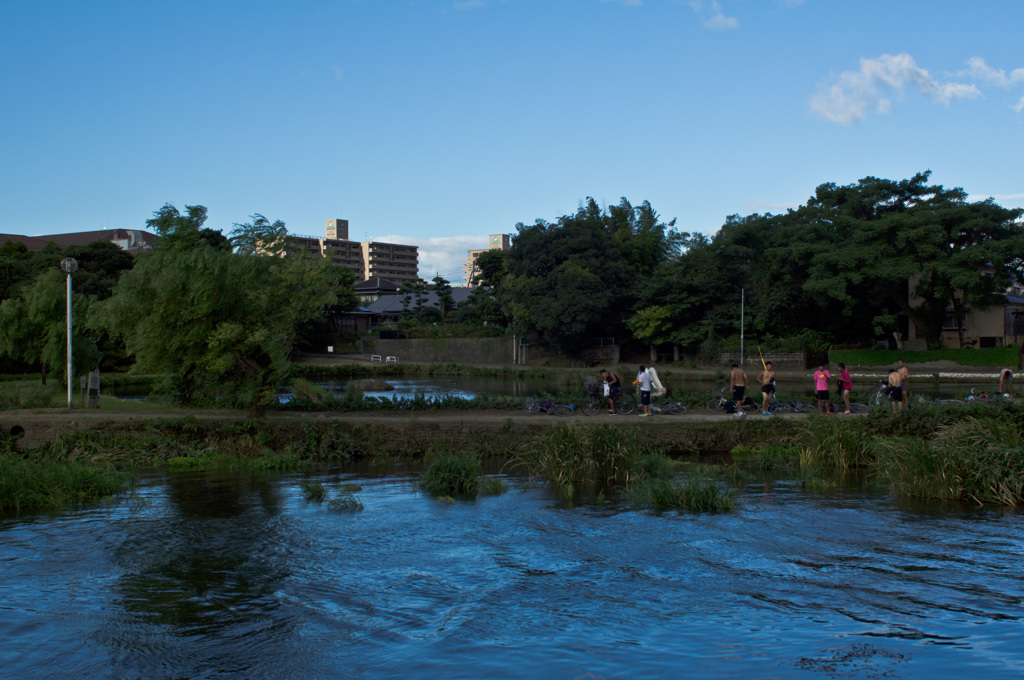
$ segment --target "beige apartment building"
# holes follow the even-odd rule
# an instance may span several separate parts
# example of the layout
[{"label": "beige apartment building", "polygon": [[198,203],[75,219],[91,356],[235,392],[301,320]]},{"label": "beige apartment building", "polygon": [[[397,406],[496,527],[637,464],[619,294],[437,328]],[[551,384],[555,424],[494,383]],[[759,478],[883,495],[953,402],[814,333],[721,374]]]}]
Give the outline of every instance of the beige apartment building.
[{"label": "beige apartment building", "polygon": [[285,253],[306,252],[329,258],[333,264],[347,268],[354,274],[357,282],[376,277],[384,278],[399,284],[418,279],[418,247],[398,244],[350,241],[348,220],[328,218],[325,222],[325,238],[295,235],[288,235]]},{"label": "beige apartment building", "polygon": [[463,272],[464,286],[469,287],[474,286],[474,278],[481,272],[477,266],[477,259],[481,253],[491,250],[501,250],[506,251],[510,249],[511,245],[511,236],[508,234],[493,234],[488,237],[489,248],[485,249],[471,250],[467,251],[468,255],[463,264]]}]

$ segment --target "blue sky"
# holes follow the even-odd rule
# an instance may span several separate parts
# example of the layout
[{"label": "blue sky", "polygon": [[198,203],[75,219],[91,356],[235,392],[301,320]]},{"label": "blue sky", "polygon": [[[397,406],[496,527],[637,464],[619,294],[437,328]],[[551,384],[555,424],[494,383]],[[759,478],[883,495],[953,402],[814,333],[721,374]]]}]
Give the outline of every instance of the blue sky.
[{"label": "blue sky", "polygon": [[335,0],[331,2],[60,2],[8,0],[0,5],[0,232],[31,235],[108,228],[140,228],[163,203],[206,205],[210,226],[227,231],[256,212],[285,222],[292,233],[322,236],[325,218],[348,218],[351,238],[419,244],[422,276],[448,272],[455,281],[467,248],[485,248],[486,235],[573,212],[588,195],[603,203],[647,201],[682,231],[714,233],[730,214],[783,211],[804,202],[822,182],[849,184],[869,175],[899,180],[930,169],[933,181],[1009,207],[1024,206],[1024,51],[1019,47],[1024,5],[1020,0],[952,1],[714,0]]}]

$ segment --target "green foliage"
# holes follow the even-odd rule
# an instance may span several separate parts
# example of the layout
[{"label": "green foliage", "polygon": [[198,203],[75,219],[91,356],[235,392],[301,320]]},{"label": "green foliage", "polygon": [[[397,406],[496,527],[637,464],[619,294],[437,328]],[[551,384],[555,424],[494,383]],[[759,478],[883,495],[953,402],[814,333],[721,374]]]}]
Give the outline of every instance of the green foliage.
[{"label": "green foliage", "polygon": [[433,456],[419,482],[423,489],[434,496],[472,499],[476,497],[479,489],[480,461],[478,456],[466,454],[455,454],[444,452],[437,452]]},{"label": "green foliage", "polygon": [[[0,303],[0,353],[29,362],[39,361],[46,368],[66,378],[67,332],[67,298],[66,275],[55,267],[43,271],[34,279],[17,290],[16,295]],[[73,348],[74,371],[76,375],[95,367],[100,356],[95,343],[83,333],[82,319],[86,318],[93,299],[75,291],[73,283],[72,291],[73,321]]]},{"label": "green foliage", "polygon": [[43,457],[23,458],[12,453],[0,454],[0,514],[54,511],[69,506],[78,506],[122,493],[130,489],[133,483],[126,475],[109,468],[80,463],[49,460]]},{"label": "green foliage", "polygon": [[594,337],[624,335],[626,318],[631,315],[636,302],[638,281],[651,274],[668,253],[669,243],[665,225],[660,222],[648,203],[634,209],[626,199],[603,212],[593,199],[588,198],[575,214],[562,216],[555,225],[538,219],[533,226],[517,225],[518,235],[503,261],[508,273],[502,283],[503,298],[519,328],[538,333],[545,341],[567,351],[578,351]]},{"label": "green foliage", "polygon": [[583,427],[561,424],[540,437],[524,442],[515,454],[514,466],[525,470],[528,474],[545,478],[570,495],[573,488],[584,483],[596,483],[608,486],[627,486],[634,481],[655,475],[662,476],[672,467],[660,445],[644,438],[635,431],[624,431],[604,425]]},{"label": "green foliage", "polygon": [[683,510],[691,512],[716,512],[732,510],[736,507],[734,494],[724,489],[713,476],[696,473],[688,475],[682,479],[667,480],[663,479],[644,479],[633,485],[626,492],[627,499],[634,506],[652,509],[656,511],[675,510]]},{"label": "green foliage", "polygon": [[878,459],[878,472],[899,495],[1019,506],[1024,503],[1024,430],[1019,421],[1002,421],[991,418],[969,418],[943,426],[926,439],[916,437],[878,438],[874,444]]},{"label": "green foliage", "polygon": [[40,386],[32,386],[24,388],[7,387],[0,389],[0,410],[32,409],[37,408],[48,408],[52,406],[56,393],[54,387]]},{"label": "green foliage", "polygon": [[272,225],[257,214],[253,225],[237,225],[232,234],[242,252],[235,253],[212,246],[199,235],[206,208],[189,205],[186,217],[168,204],[149,223],[164,238],[152,252],[139,254],[136,266],[120,279],[111,298],[98,304],[91,324],[123,339],[139,370],[171,375],[173,398],[183,406],[212,401],[216,389],[226,388],[228,395],[248,395],[253,414],[261,414],[273,399],[276,386],[289,372],[288,354],[295,342],[298,326],[324,316],[328,305],[338,302],[338,289],[350,274],[325,259],[315,260],[298,256],[278,257],[254,253],[279,251],[283,225],[277,221]]}]

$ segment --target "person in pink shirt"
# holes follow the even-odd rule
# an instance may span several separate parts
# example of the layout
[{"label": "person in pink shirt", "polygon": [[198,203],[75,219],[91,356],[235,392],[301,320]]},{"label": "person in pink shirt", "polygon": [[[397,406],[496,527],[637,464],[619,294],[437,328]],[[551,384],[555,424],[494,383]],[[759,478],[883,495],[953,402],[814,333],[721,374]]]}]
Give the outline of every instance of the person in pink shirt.
[{"label": "person in pink shirt", "polygon": [[844,414],[851,414],[850,401],[850,394],[852,390],[852,382],[851,377],[844,363],[839,363],[840,372],[840,388],[845,407]]},{"label": "person in pink shirt", "polygon": [[830,373],[825,369],[824,364],[819,364],[818,370],[814,373],[814,377],[819,408],[819,411],[824,414],[829,414],[829,401],[828,394],[829,392],[828,381],[831,377]]}]

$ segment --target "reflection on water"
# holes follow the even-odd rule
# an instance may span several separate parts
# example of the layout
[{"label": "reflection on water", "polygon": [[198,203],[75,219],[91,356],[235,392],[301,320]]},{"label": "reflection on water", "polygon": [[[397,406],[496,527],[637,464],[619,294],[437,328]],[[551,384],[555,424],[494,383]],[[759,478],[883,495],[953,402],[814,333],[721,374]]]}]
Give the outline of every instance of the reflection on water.
[{"label": "reflection on water", "polygon": [[1024,586],[1020,568],[1024,517],[1018,512],[901,503],[870,492],[811,495],[794,482],[751,484],[741,495],[742,510],[720,515],[650,514],[604,504],[565,509],[542,487],[511,479],[511,492],[473,502],[442,503],[421,495],[409,474],[374,477],[362,473],[322,479],[334,493],[341,479],[362,484],[363,512],[339,513],[302,499],[298,478],[176,475],[152,479],[142,490],[142,506],[127,503],[49,518],[7,519],[0,523],[1,663],[7,677],[171,678],[393,677],[964,677],[1018,677],[1024,670],[1024,653],[1019,646]]}]

